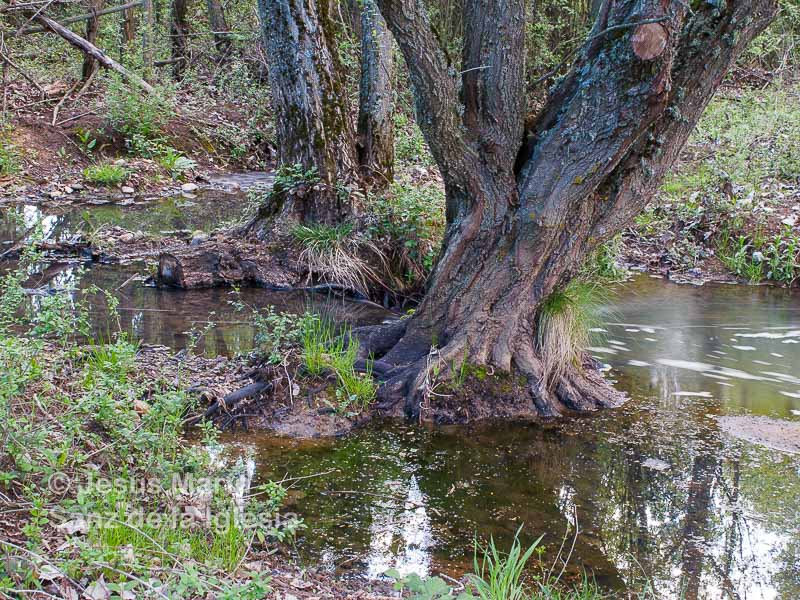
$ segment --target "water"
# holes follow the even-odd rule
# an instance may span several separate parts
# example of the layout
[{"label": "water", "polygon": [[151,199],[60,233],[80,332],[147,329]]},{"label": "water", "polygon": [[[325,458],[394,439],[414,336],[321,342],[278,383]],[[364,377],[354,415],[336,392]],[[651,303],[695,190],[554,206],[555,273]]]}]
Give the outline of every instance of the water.
[{"label": "water", "polygon": [[642,276],[621,286],[595,353],[631,400],[621,409],[549,425],[498,423],[462,428],[376,426],[339,441],[296,442],[255,434],[226,437],[232,452],[252,456],[260,479],[313,476],[293,483],[290,510],[302,515],[309,527],[299,545],[305,560],[339,572],[376,577],[389,568],[422,574],[442,572],[457,576],[471,568],[473,539],[493,536],[500,546],[508,546],[521,525],[526,544],[544,534],[543,564],[550,565],[565,538],[565,555],[572,546],[576,523],[579,531],[566,573],[575,577],[585,568],[609,589],[641,588],[649,583],[666,598],[800,598],[800,459],[723,435],[715,417],[733,414],[760,414],[797,421],[800,411],[800,305],[796,292],[762,287],[730,286],[680,286]]},{"label": "water", "polygon": [[[231,455],[250,457],[259,480],[305,477],[292,483],[289,510],[299,513],[309,527],[297,543],[302,560],[348,575],[378,577],[389,567],[422,575],[439,572],[458,576],[471,568],[473,540],[494,537],[500,547],[507,547],[520,527],[525,544],[544,534],[542,564],[551,565],[565,539],[562,556],[569,556],[568,576],[575,577],[585,568],[610,589],[653,587],[667,598],[800,598],[800,458],[729,437],[719,429],[718,415],[761,415],[797,421],[800,416],[800,303],[797,292],[753,286],[680,286],[642,275],[621,286],[592,351],[631,400],[621,409],[547,425],[503,423],[457,428],[419,428],[396,423],[378,424],[336,441],[299,442],[250,433],[224,437]],[[247,314],[233,310],[230,290],[164,291],[144,285],[144,265],[93,265],[79,278],[80,262],[44,263],[26,284],[35,303],[46,293],[62,293],[74,283],[83,288],[95,284],[119,297],[121,326],[136,339],[180,349],[206,328],[200,344],[208,354],[233,354],[251,349],[254,331]],[[241,195],[210,196],[183,207],[176,198],[141,206],[97,206],[89,208],[95,223],[111,223],[142,231],[194,230],[239,215]],[[315,295],[246,289],[239,299],[254,307],[276,306],[283,311],[321,310],[351,324],[378,323],[390,314],[370,305],[327,300]],[[83,219],[81,209],[49,210],[32,205],[15,208],[25,224],[43,215],[50,240],[74,234]],[[91,314],[96,336],[108,331],[108,315],[101,297],[94,296]],[[5,213],[0,241],[18,239],[20,220]]]}]

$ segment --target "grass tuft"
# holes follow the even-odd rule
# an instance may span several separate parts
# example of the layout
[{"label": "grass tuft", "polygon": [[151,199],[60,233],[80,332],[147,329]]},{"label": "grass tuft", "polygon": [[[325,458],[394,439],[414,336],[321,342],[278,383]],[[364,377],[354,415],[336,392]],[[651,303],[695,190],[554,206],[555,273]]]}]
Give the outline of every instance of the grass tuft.
[{"label": "grass tuft", "polygon": [[119,165],[109,164],[100,164],[87,167],[83,172],[84,179],[90,183],[106,186],[114,186],[122,184],[127,180],[129,173],[125,167]]},{"label": "grass tuft", "polygon": [[559,379],[568,366],[580,364],[581,355],[590,342],[591,330],[602,322],[599,316],[601,307],[608,301],[608,295],[599,284],[573,280],[562,290],[554,292],[541,304],[537,333],[537,342],[543,362],[544,380],[548,385]]}]

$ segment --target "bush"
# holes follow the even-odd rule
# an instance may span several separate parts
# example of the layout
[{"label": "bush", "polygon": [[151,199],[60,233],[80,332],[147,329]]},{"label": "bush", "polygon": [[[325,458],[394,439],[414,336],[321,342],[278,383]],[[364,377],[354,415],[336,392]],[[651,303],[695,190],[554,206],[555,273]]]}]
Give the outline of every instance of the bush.
[{"label": "bush", "polygon": [[18,172],[20,168],[20,158],[18,150],[14,144],[10,140],[10,130],[7,126],[0,129],[0,175],[9,175]]},{"label": "bush", "polygon": [[172,98],[172,90],[164,86],[156,86],[156,94],[147,94],[131,88],[124,83],[119,75],[111,74],[107,88],[106,101],[109,123],[114,130],[128,137],[138,135],[148,139],[153,139],[160,136],[165,125],[174,114],[174,110]]},{"label": "bush", "polygon": [[124,167],[117,164],[103,164],[93,165],[84,169],[83,174],[84,178],[88,182],[105,186],[114,186],[119,185],[126,181],[129,175],[128,170]]}]

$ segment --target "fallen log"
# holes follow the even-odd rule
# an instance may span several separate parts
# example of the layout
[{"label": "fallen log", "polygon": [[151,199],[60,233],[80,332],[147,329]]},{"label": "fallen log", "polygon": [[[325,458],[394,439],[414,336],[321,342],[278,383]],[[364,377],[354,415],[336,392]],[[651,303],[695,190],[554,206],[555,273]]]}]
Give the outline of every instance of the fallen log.
[{"label": "fallen log", "polygon": [[[60,21],[62,25],[74,23],[131,9],[143,4],[142,0],[137,0],[121,5],[101,10],[94,13],[88,13],[66,18]],[[50,29],[45,26],[38,26],[36,27],[27,27],[22,29],[18,34],[25,35],[45,32]]]},{"label": "fallen log", "polygon": [[301,279],[300,273],[282,262],[260,243],[235,243],[212,241],[198,246],[187,246],[186,249],[174,250],[160,254],[156,279],[157,284],[185,289],[194,289],[236,285],[252,285],[277,288],[287,288],[297,286]]},{"label": "fallen log", "polygon": [[60,36],[73,46],[98,61],[99,64],[105,68],[112,70],[118,73],[128,82],[151,94],[157,94],[156,90],[139,76],[129,71],[87,40],[50,18],[42,14],[38,14],[33,19],[40,23],[46,28]]}]

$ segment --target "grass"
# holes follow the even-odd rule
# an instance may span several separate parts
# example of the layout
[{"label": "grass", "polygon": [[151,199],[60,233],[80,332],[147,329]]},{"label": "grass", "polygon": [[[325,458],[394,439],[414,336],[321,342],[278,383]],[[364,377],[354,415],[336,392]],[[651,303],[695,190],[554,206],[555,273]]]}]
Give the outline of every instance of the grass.
[{"label": "grass", "polygon": [[0,176],[11,175],[17,173],[21,167],[21,161],[19,151],[15,145],[10,140],[10,135],[11,131],[8,126],[0,127]]},{"label": "grass", "polygon": [[368,239],[353,233],[352,226],[348,224],[333,226],[321,224],[295,225],[291,230],[291,234],[302,249],[299,256],[300,262],[304,264],[310,277],[315,274],[324,282],[339,285],[367,296],[371,287],[382,287],[383,283],[378,271],[363,255],[369,253],[377,265],[385,262],[383,255],[377,246]]},{"label": "grass", "polygon": [[105,163],[90,166],[83,170],[83,175],[85,180],[90,183],[105,186],[116,186],[120,185],[126,181],[129,175],[129,171],[124,166]]},{"label": "grass", "polygon": [[607,301],[608,297],[601,285],[576,279],[571,282],[562,290],[554,292],[544,300],[539,310],[537,333],[537,343],[542,359],[545,383],[550,384],[558,379],[570,365],[579,365],[583,350],[590,344],[591,329],[601,324],[600,309]]},{"label": "grass", "polygon": [[519,539],[521,528],[517,532],[508,552],[502,552],[491,538],[485,546],[476,545],[472,573],[467,575],[468,584],[460,594],[440,577],[422,578],[415,574],[403,577],[395,570],[389,570],[386,574],[396,580],[395,589],[405,593],[404,597],[414,600],[442,600],[455,597],[459,600],[602,600],[612,598],[585,574],[580,583],[571,585],[561,581],[563,570],[555,576],[556,564],[548,568],[540,562],[544,549],[541,544],[541,537],[525,549]]},{"label": "grass", "polygon": [[[76,284],[62,296],[73,302],[27,303],[19,290],[39,256],[35,250],[25,249],[20,267],[3,276],[0,286],[0,492],[14,519],[6,522],[8,535],[0,543],[2,555],[18,555],[9,543],[23,536],[31,568],[18,569],[0,560],[0,597],[12,587],[34,589],[40,585],[38,574],[45,562],[87,586],[98,583],[145,598],[156,585],[170,598],[215,596],[243,600],[265,598],[269,590],[267,575],[240,569],[250,549],[264,548],[272,540],[287,538],[300,524],[295,520],[276,525],[262,518],[276,515],[286,491],[277,484],[257,488],[240,509],[227,484],[241,471],[213,460],[207,448],[216,444],[213,427],[201,426],[201,444],[185,442],[182,422],[192,403],[174,382],[182,380],[181,372],[161,378],[148,376],[138,358],[139,349],[122,335],[103,343],[86,343],[78,336],[87,320],[87,307]],[[66,477],[72,485],[65,491],[51,487],[52,476]],[[62,523],[76,528],[73,534],[57,533],[53,526]],[[192,505],[198,511],[188,524],[186,510]],[[69,543],[56,550],[66,534]]]}]

